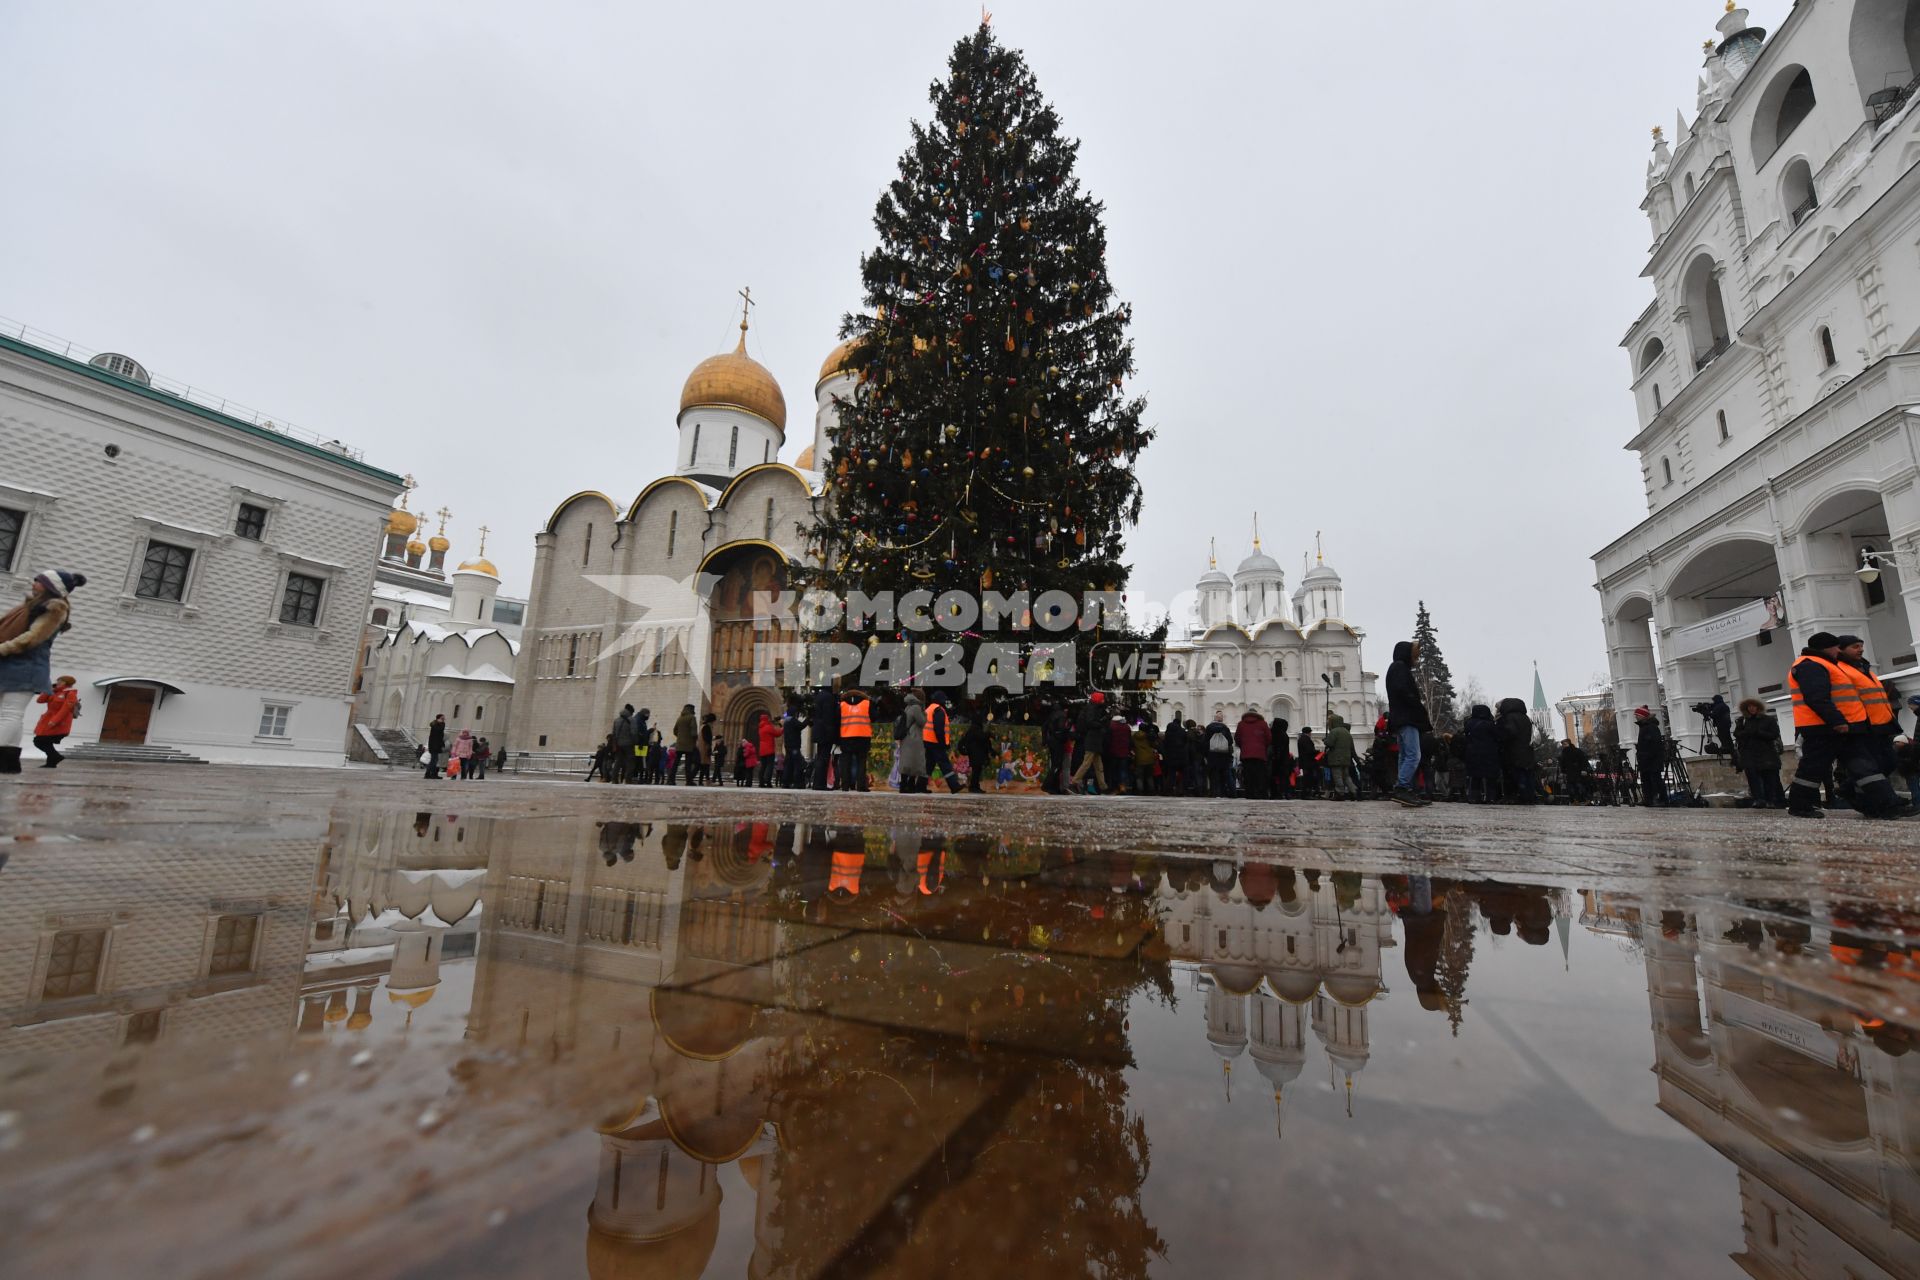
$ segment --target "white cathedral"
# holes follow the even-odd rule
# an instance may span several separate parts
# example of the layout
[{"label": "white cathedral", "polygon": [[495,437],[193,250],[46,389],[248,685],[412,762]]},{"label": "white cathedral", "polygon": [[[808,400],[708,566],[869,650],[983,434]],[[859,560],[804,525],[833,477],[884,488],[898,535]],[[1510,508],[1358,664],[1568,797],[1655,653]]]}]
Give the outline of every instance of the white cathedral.
[{"label": "white cathedral", "polygon": [[1323,734],[1329,713],[1340,714],[1354,730],[1356,750],[1367,749],[1376,717],[1375,673],[1364,670],[1361,648],[1365,632],[1347,620],[1342,576],[1318,554],[1289,597],[1282,565],[1263,551],[1256,531],[1251,551],[1230,577],[1219,568],[1216,554],[1196,584],[1194,605],[1185,638],[1167,643],[1165,672],[1157,700],[1166,715],[1192,719],[1204,725],[1218,712],[1231,725],[1251,708],[1270,719],[1284,718],[1295,736],[1305,727]]},{"label": "white cathedral", "polygon": [[754,591],[783,589],[790,565],[802,560],[824,487],[839,415],[833,397],[852,395],[851,341],[830,351],[815,382],[812,438],[791,466],[778,460],[789,439],[787,401],[775,377],[746,351],[748,323],[744,309],[736,349],[701,361],[686,378],[679,400],[675,470],[646,484],[628,501],[591,488],[562,500],[538,535],[527,622],[514,671],[513,721],[507,735],[513,753],[589,753],[602,741],[624,703],[652,711],[652,724],[669,733],[681,706],[690,702],[719,716],[718,727],[732,742],[760,709],[779,715],[779,693],[755,680],[755,644],[781,637],[756,631],[750,608]]}]

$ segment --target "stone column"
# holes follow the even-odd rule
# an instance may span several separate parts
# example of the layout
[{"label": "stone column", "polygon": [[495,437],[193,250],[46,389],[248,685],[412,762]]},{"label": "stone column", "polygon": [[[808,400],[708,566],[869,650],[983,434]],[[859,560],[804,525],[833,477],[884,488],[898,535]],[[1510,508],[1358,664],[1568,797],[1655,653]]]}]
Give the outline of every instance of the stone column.
[{"label": "stone column", "polygon": [[1633,710],[1640,705],[1657,706],[1659,699],[1659,681],[1649,619],[1625,620],[1610,617],[1605,623],[1616,726],[1620,741],[1630,743],[1635,733],[1632,717]]},{"label": "stone column", "polygon": [[1787,545],[1790,562],[1787,568],[1790,625],[1796,652],[1814,632],[1867,634],[1866,601],[1856,571],[1858,564],[1850,536],[1842,531],[1803,535]]}]

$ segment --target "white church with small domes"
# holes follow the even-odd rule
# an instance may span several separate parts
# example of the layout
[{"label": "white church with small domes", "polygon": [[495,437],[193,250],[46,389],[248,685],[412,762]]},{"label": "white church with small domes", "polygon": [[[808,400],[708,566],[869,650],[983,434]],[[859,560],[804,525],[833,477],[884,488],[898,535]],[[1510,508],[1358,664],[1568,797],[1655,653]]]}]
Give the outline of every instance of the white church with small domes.
[{"label": "white church with small domes", "polygon": [[1287,721],[1293,735],[1308,727],[1322,735],[1330,712],[1342,716],[1353,729],[1357,752],[1368,748],[1376,715],[1375,673],[1365,670],[1361,649],[1365,632],[1347,620],[1342,577],[1318,552],[1289,597],[1284,568],[1261,547],[1256,525],[1252,549],[1230,576],[1219,568],[1216,552],[1195,585],[1194,602],[1184,638],[1170,638],[1156,700],[1166,714],[1206,724],[1218,713],[1231,725],[1250,709]]}]

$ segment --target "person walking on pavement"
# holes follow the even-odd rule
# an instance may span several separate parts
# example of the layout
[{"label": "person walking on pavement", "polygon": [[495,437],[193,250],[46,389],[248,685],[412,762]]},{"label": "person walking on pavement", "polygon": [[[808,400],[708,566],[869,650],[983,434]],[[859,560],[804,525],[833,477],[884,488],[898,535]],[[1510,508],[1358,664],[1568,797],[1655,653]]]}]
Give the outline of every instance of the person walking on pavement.
[{"label": "person walking on pavement", "polygon": [[1483,704],[1474,704],[1462,735],[1465,739],[1464,760],[1467,778],[1467,799],[1469,803],[1480,804],[1492,803],[1497,797],[1500,768],[1500,749],[1498,732],[1491,709]]},{"label": "person walking on pavement", "polygon": [[1299,772],[1299,791],[1303,797],[1317,799],[1321,791],[1321,770],[1323,763],[1318,745],[1313,737],[1311,725],[1304,725],[1296,740],[1296,747]]},{"label": "person walking on pavement", "polygon": [[811,731],[813,751],[811,778],[811,789],[822,792],[828,789],[830,765],[834,750],[839,743],[840,715],[840,703],[829,683],[824,683],[814,692],[811,720]]},{"label": "person walking on pavement", "polygon": [[905,794],[919,794],[927,791],[929,774],[928,742],[925,737],[928,714],[918,691],[907,693],[901,714],[896,725],[897,732],[900,791]]},{"label": "person walking on pavement", "polygon": [[70,626],[70,592],[88,581],[83,574],[49,569],[32,578],[24,602],[0,616],[0,774],[19,774],[26,714],[36,697],[52,689],[51,658],[54,639]]},{"label": "person walking on pavement", "polygon": [[56,768],[64,758],[57,745],[71,733],[73,721],[81,711],[75,676],[63,675],[56,682],[52,692],[38,695],[37,701],[47,707],[35,726],[33,742],[46,758],[42,768]]},{"label": "person walking on pavement", "polygon": [[[1103,692],[1093,691],[1076,722],[1076,751],[1078,761],[1068,782],[1068,790],[1083,787],[1089,795],[1107,790],[1108,782],[1103,763],[1107,732]],[[1090,770],[1094,779],[1091,783],[1084,782]]]},{"label": "person walking on pavement", "polygon": [[633,759],[629,782],[645,784],[649,780],[649,771],[651,764],[653,730],[650,723],[651,713],[649,708],[641,708],[636,714],[634,720],[634,746],[631,753]]},{"label": "person walking on pavement", "polygon": [[1241,717],[1235,729],[1235,737],[1241,761],[1242,789],[1245,796],[1251,799],[1266,799],[1269,793],[1268,757],[1270,745],[1270,727],[1265,717],[1257,710],[1249,708]]},{"label": "person walking on pavement", "polygon": [[1667,743],[1658,718],[1648,706],[1643,705],[1634,711],[1636,730],[1636,760],[1640,776],[1643,807],[1665,806],[1668,802],[1664,773],[1667,755]]},{"label": "person walking on pavement", "polygon": [[1414,792],[1414,783],[1421,760],[1421,734],[1431,732],[1431,724],[1413,670],[1420,651],[1417,641],[1397,642],[1385,679],[1385,688],[1388,700],[1388,728],[1399,744],[1398,783],[1390,794],[1392,799],[1404,807],[1419,807],[1432,802]]},{"label": "person walking on pavement", "polygon": [[473,770],[473,780],[485,780],[488,767],[492,757],[492,749],[488,739],[484,737],[476,737],[470,763]]},{"label": "person walking on pavement", "polygon": [[803,750],[806,726],[802,703],[796,698],[790,698],[781,719],[782,755],[780,786],[785,789],[799,789],[806,783],[804,773],[807,760]]},{"label": "person walking on pavement", "polygon": [[1778,721],[1758,698],[1749,697],[1742,700],[1739,707],[1741,717],[1734,730],[1734,739],[1739,766],[1744,770],[1749,786],[1751,808],[1785,808],[1786,802],[1780,778],[1783,743]]},{"label": "person walking on pavement", "polygon": [[674,782],[673,774],[679,773],[684,765],[685,784],[693,787],[698,770],[698,725],[694,704],[686,704],[674,724],[674,745],[676,753],[673,772],[668,777],[669,785]]},{"label": "person walking on pavement", "polygon": [[429,779],[441,778],[441,762],[443,754],[447,749],[447,728],[444,713],[436,715],[428,730],[427,754],[424,776]]},{"label": "person walking on pavement", "polygon": [[755,732],[758,761],[756,783],[759,788],[769,788],[773,786],[777,754],[781,744],[780,728],[765,710],[758,712]]},{"label": "person walking on pavement", "polygon": [[1043,726],[1043,740],[1048,758],[1047,770],[1042,789],[1049,794],[1064,794],[1067,768],[1067,753],[1072,727],[1071,718],[1064,702],[1054,702],[1050,707]]},{"label": "person walking on pavement", "polygon": [[1840,663],[1850,669],[1850,678],[1858,688],[1867,713],[1868,730],[1861,740],[1860,747],[1870,751],[1880,772],[1892,777],[1898,771],[1894,741],[1900,730],[1898,718],[1899,704],[1893,691],[1879,680],[1864,653],[1865,642],[1860,636],[1843,634],[1838,637],[1840,644]]},{"label": "person walking on pavement", "polygon": [[633,705],[626,704],[613,722],[611,733],[613,748],[612,773],[609,780],[615,783],[627,783],[632,773],[636,740]]},{"label": "person walking on pavement", "polygon": [[1171,720],[1161,736],[1159,751],[1164,774],[1165,790],[1167,794],[1178,795],[1188,794],[1185,785],[1189,744],[1185,728],[1181,718],[1177,716]]},{"label": "person walking on pavement", "polygon": [[938,768],[950,793],[958,793],[961,788],[953,767],[949,749],[950,719],[941,694],[932,694],[923,712],[922,740],[924,749],[927,779]]},{"label": "person walking on pavement", "polygon": [[1279,799],[1292,799],[1294,763],[1289,723],[1285,718],[1274,717],[1269,726],[1269,750],[1270,796]]}]

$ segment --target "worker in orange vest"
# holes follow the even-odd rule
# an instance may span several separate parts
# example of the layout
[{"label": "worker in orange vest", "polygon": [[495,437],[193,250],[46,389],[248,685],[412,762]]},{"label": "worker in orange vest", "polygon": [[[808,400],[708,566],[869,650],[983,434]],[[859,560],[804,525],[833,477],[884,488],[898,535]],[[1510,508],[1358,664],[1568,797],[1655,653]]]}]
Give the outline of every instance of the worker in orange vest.
[{"label": "worker in orange vest", "polygon": [[1877,766],[1869,739],[1868,711],[1861,695],[1863,683],[1855,680],[1856,669],[1840,664],[1841,639],[1830,632],[1814,633],[1788,673],[1796,732],[1800,739],[1799,758],[1789,796],[1789,814],[1803,818],[1823,818],[1819,803],[1821,786],[1837,763],[1853,780],[1857,803],[1867,817],[1895,816],[1894,796],[1887,775]]},{"label": "worker in orange vest", "polygon": [[1872,749],[1877,769],[1890,777],[1898,771],[1897,756],[1894,740],[1899,731],[1898,711],[1900,707],[1897,692],[1884,684],[1873,672],[1871,664],[1864,656],[1865,641],[1857,635],[1842,634],[1838,637],[1840,644],[1840,664],[1849,669],[1851,678],[1860,690],[1863,705],[1866,709],[1869,730],[1863,742]]},{"label": "worker in orange vest", "polygon": [[841,749],[841,790],[865,792],[869,791],[868,762],[872,740],[871,703],[857,687],[844,691],[840,708],[838,736]]},{"label": "worker in orange vest", "polygon": [[950,754],[950,720],[943,695],[932,694],[926,712],[926,720],[922,733],[929,778],[935,769],[940,770],[950,793],[957,793],[962,789],[953,767]]}]

